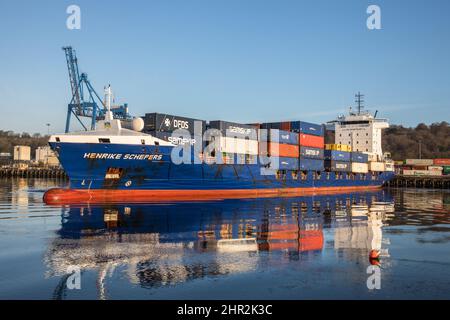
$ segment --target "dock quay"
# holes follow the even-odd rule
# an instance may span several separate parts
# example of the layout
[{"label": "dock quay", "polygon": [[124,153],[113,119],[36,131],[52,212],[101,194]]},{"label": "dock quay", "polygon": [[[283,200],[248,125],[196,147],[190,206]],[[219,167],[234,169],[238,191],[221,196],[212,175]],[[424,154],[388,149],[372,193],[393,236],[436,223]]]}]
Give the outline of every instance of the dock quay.
[{"label": "dock quay", "polygon": [[0,169],[0,177],[3,178],[17,177],[22,178],[51,178],[66,179],[68,178],[64,170],[60,168],[41,168],[37,167],[23,168],[19,168],[5,167]]},{"label": "dock quay", "polygon": [[385,184],[390,187],[418,188],[423,188],[450,189],[450,175],[434,176],[422,176],[402,175],[400,174],[395,176],[395,178]]}]

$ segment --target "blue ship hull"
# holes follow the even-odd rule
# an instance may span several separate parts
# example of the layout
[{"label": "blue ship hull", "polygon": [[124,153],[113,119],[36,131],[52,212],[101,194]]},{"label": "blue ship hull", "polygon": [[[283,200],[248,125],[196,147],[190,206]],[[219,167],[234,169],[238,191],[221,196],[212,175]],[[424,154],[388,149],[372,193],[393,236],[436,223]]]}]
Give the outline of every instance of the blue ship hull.
[{"label": "blue ship hull", "polygon": [[[305,177],[295,176],[292,171],[286,170],[282,177],[272,174],[266,175],[261,173],[263,167],[260,163],[250,164],[173,164],[171,158],[172,146],[158,146],[113,144],[61,143],[50,143],[53,150],[57,151],[60,162],[70,179],[70,188],[77,190],[220,190],[285,190],[302,188],[309,189],[333,188],[380,187],[394,176],[394,172],[388,172],[357,174],[328,172],[317,173],[313,171],[308,171]],[[111,168],[120,170],[120,175],[109,178],[105,175]]]}]

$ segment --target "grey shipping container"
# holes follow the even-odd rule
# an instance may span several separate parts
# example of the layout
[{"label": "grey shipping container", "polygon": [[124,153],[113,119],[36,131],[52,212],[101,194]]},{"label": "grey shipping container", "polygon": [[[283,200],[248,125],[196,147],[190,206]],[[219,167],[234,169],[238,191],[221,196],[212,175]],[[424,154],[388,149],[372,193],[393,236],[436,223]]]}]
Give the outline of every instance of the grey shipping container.
[{"label": "grey shipping container", "polygon": [[186,136],[174,135],[173,137],[171,132],[152,131],[146,133],[150,134],[155,137],[172,143],[176,145],[184,145],[189,144],[193,146],[194,144],[201,143],[202,148],[203,150],[204,144],[205,145],[201,136],[197,137],[192,135],[188,136]]},{"label": "grey shipping container", "polygon": [[258,128],[252,125],[242,124],[218,120],[210,121],[209,124],[208,129],[217,129],[225,136],[240,138],[247,138],[251,140],[257,140],[258,136],[257,132]]},{"label": "grey shipping container", "polygon": [[148,113],[143,117],[144,121],[144,132],[150,132],[154,131],[165,132],[172,132],[178,129],[183,129],[188,131],[193,135],[196,122],[201,135],[205,131],[206,121],[178,116],[171,115],[167,114],[155,113]]},{"label": "grey shipping container", "polygon": [[351,164],[350,162],[340,161],[335,161],[325,160],[324,162],[325,166],[325,169],[332,171],[341,172],[350,172],[351,170]]},{"label": "grey shipping container", "polygon": [[319,159],[323,159],[324,157],[324,149],[301,146],[300,147],[300,157],[303,158]]}]

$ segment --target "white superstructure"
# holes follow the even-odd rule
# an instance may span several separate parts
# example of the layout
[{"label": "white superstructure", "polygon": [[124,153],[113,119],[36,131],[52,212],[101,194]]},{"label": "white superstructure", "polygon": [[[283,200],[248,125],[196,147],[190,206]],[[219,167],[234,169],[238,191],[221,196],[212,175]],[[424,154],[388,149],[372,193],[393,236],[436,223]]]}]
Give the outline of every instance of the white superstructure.
[{"label": "white superstructure", "polygon": [[338,119],[329,123],[330,124],[334,125],[335,135],[335,143],[349,145],[352,147],[352,151],[367,153],[370,161],[380,161],[384,160],[382,148],[382,130],[389,127],[388,119],[381,119],[377,118],[368,111],[362,110],[363,108],[359,103],[357,112],[353,111],[351,107],[348,115],[342,115],[338,117]]}]

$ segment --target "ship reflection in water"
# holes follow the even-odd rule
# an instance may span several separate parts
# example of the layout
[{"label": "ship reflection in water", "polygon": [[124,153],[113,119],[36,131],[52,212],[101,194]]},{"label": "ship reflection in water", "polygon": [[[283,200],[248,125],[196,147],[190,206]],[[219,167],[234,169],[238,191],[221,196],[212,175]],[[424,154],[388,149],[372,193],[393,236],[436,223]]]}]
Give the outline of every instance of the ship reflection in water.
[{"label": "ship reflection in water", "polygon": [[[109,298],[107,279],[113,277],[118,267],[132,284],[151,289],[174,285],[206,277],[218,277],[280,268],[292,261],[320,258],[325,245],[325,230],[332,231],[329,238],[338,256],[368,264],[369,252],[373,249],[381,251],[383,260],[389,257],[388,249],[389,239],[383,239],[382,226],[393,217],[394,205],[392,197],[384,191],[368,193],[362,193],[254,200],[233,200],[203,203],[175,203],[139,205],[77,206],[63,208],[61,226],[57,238],[51,241],[45,259],[48,270],[47,277],[64,276],[70,267],[77,266],[83,271],[95,271],[99,298]],[[55,298],[61,298],[65,289],[64,282],[55,292]]]},{"label": "ship reflection in water", "polygon": [[[307,197],[206,202],[54,207],[43,204],[42,197],[46,189],[57,186],[64,186],[64,182],[34,179],[2,179],[0,183],[0,299],[277,299],[450,299],[450,192],[443,190],[386,189],[375,192],[311,196]],[[381,289],[371,289],[367,287],[368,271],[375,266],[381,273]],[[80,289],[66,286],[73,283],[79,269]],[[368,259],[372,249],[380,252],[380,259]]]}]

